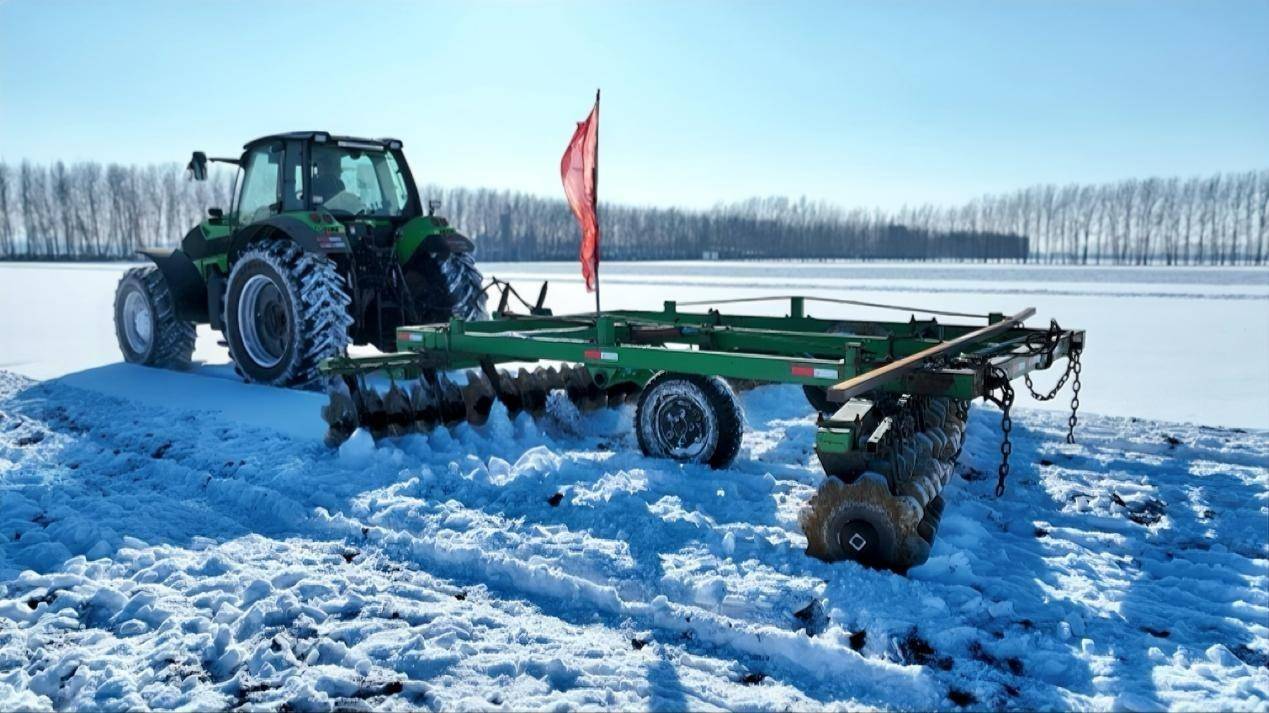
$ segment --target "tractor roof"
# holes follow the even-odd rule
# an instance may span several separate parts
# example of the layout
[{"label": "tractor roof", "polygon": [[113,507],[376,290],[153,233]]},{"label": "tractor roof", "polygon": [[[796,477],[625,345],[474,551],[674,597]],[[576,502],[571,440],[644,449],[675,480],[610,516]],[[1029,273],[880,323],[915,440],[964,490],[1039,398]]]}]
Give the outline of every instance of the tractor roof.
[{"label": "tractor roof", "polygon": [[294,131],[263,136],[250,141],[244,144],[244,149],[263,142],[278,140],[290,140],[313,141],[320,143],[331,142],[353,142],[363,144],[370,144],[378,147],[399,149],[401,145],[400,139],[384,138],[374,139],[368,138],[336,135],[323,131]]}]

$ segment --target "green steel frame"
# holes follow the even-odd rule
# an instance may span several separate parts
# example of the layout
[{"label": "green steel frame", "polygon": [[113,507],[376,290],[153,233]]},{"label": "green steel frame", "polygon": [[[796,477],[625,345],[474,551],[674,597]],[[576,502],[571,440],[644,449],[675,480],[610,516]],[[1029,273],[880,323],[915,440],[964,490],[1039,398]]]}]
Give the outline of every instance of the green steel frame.
[{"label": "green steel frame", "polygon": [[[676,303],[668,300],[659,311],[621,310],[562,316],[530,316],[499,314],[494,320],[403,327],[396,330],[398,352],[379,356],[337,357],[321,366],[327,374],[354,375],[381,370],[408,375],[423,369],[453,369],[506,362],[558,361],[584,364],[602,382],[634,381],[641,384],[658,371],[719,376],[723,378],[829,387],[982,330],[983,325],[940,324],[935,318],[902,322],[860,321],[813,318],[805,314],[805,297],[791,297],[787,315],[780,317],[680,311]],[[1061,330],[1054,347],[1038,352],[1027,345],[1051,331],[1012,325],[982,340],[971,339],[877,385],[883,391],[971,400],[994,389],[990,373],[999,368],[1010,379],[1047,367],[1055,360],[1083,348],[1083,330]],[[996,312],[985,319],[988,325],[1008,320]]]}]

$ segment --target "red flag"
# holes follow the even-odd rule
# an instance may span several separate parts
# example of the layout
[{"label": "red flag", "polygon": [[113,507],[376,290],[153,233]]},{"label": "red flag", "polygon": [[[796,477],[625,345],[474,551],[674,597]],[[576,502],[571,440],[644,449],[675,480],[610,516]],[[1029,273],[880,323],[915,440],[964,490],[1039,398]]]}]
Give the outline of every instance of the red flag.
[{"label": "red flag", "polygon": [[599,98],[597,92],[596,103],[585,121],[578,123],[576,130],[561,160],[561,178],[569,206],[579,222],[582,234],[579,256],[587,291],[596,291],[598,284],[598,267],[600,259],[600,234],[597,212],[597,154],[599,107]]}]

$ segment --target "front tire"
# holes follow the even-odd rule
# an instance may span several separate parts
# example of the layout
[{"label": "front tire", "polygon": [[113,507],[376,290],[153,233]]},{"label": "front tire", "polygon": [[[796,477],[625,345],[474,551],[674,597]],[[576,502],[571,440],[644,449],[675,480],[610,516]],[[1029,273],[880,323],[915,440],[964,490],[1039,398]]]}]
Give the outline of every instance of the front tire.
[{"label": "front tire", "polygon": [[349,311],[350,299],[343,280],[333,262],[323,256],[305,252],[289,240],[271,240],[254,245],[243,252],[234,264],[227,285],[224,321],[226,341],[235,364],[247,380],[270,385],[308,387],[319,381],[318,365],[325,359],[344,353],[349,343],[348,329],[352,321]]},{"label": "front tire", "polygon": [[706,463],[713,468],[726,468],[739,452],[743,430],[743,420],[738,402],[730,387],[721,378],[661,372],[648,382],[639,398],[635,419],[635,428],[639,444],[645,455],[666,458],[682,462]]},{"label": "front tire", "polygon": [[114,305],[114,321],[119,345],[126,362],[164,368],[182,370],[189,368],[196,340],[196,328],[194,322],[177,319],[174,298],[163,274],[154,266],[128,269],[118,284]]}]

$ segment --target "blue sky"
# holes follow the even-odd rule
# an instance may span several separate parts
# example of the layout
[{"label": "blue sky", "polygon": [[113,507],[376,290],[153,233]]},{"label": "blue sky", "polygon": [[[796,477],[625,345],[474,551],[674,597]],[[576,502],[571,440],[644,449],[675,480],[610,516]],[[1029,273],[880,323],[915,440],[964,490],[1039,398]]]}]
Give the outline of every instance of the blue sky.
[{"label": "blue sky", "polygon": [[597,86],[605,90],[601,131],[601,201],[695,207],[757,195],[802,195],[846,205],[894,207],[905,203],[952,202],[1040,182],[1097,182],[1144,175],[1189,175],[1269,166],[1269,2],[703,2],[205,3],[0,0],[0,156],[5,160],[185,161],[191,148],[233,155],[248,138],[276,131],[313,128],[402,139],[419,181],[518,189],[558,197],[558,161],[575,122],[584,117]]}]

